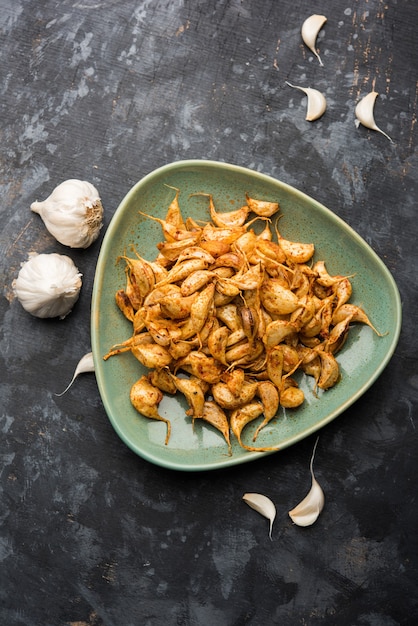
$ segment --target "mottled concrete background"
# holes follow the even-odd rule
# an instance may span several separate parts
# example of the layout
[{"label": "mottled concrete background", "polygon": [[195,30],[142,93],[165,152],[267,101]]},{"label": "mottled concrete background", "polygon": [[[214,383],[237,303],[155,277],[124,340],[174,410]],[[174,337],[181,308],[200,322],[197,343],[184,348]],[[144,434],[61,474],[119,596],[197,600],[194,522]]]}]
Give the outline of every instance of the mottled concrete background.
[{"label": "mottled concrete background", "polygon": [[[7,626],[172,626],[310,625],[403,626],[418,623],[417,406],[417,131],[418,3],[414,0],[105,0],[0,0],[0,234],[2,279],[0,357],[0,624]],[[326,506],[316,525],[306,529],[294,527],[286,513],[309,490],[308,464],[314,437],[268,458],[226,471],[195,474],[174,473],[149,464],[132,453],[116,435],[105,414],[93,374],[84,374],[64,397],[53,395],[65,387],[79,358],[90,349],[90,301],[100,240],[86,251],[70,251],[84,281],[79,302],[67,319],[43,321],[29,316],[12,296],[11,284],[29,251],[69,253],[54,241],[28,207],[68,177],[87,179],[98,187],[105,207],[105,229],[120,201],[135,182],[158,166],[188,157],[221,160],[253,168],[299,188],[332,209],[365,238],[393,273],[402,296],[404,320],[400,343],[388,367],[364,397],[320,433],[315,472],[326,494]],[[354,106],[373,87],[380,94],[375,107],[375,120],[393,139],[393,144],[380,134],[354,125]],[[300,25],[312,13],[323,13],[329,18],[318,39],[324,68],[300,42]],[[328,112],[316,123],[306,123],[304,94],[287,87],[285,81],[320,89],[327,96]],[[274,499],[278,513],[270,543],[266,521],[240,501],[245,491],[259,491]]]}]

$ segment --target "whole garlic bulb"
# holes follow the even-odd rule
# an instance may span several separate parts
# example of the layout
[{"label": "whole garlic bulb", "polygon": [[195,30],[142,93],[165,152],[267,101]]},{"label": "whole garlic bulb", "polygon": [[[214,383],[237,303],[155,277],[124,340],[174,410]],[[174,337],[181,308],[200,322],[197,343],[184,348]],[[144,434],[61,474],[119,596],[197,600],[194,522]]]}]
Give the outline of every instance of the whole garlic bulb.
[{"label": "whole garlic bulb", "polygon": [[26,311],[39,318],[46,318],[59,317],[63,319],[71,310],[78,298],[82,284],[81,275],[72,260],[67,256],[54,253],[48,254],[35,254],[30,256],[28,261],[23,263],[17,278],[13,282],[14,293]]},{"label": "whole garlic bulb", "polygon": [[46,200],[39,202],[33,202],[30,207],[32,211],[39,214],[49,232],[62,244],[74,248],[87,248],[96,240],[103,224],[103,207],[97,190],[90,182],[73,179],[68,179],[57,186]]}]

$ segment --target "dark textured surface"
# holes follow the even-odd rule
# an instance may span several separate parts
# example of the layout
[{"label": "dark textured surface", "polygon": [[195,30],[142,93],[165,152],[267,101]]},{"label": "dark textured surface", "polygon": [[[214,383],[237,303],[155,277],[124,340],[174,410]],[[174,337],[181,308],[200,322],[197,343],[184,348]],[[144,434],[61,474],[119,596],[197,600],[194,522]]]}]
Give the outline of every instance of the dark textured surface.
[{"label": "dark textured surface", "polygon": [[[0,186],[0,272],[2,278],[0,360],[0,624],[7,626],[206,626],[339,624],[377,626],[413,625],[418,620],[417,409],[418,386],[416,317],[417,303],[417,129],[418,5],[415,0],[313,2],[306,0],[88,0],[72,1],[0,0],[1,99]],[[267,173],[301,189],[336,212],[370,243],[392,272],[401,292],[404,320],[400,343],[388,367],[364,397],[320,433],[315,472],[326,494],[326,506],[316,525],[304,529],[293,526],[286,513],[309,490],[308,464],[314,438],[260,461],[225,471],[196,474],[169,472],[137,458],[116,436],[104,412],[93,374],[84,374],[61,399],[53,395],[65,387],[79,358],[89,350],[90,299],[100,241],[85,251],[71,251],[56,243],[29,209],[31,201],[45,197],[60,181],[71,177],[87,179],[98,187],[105,207],[106,227],[122,197],[137,180],[158,166],[189,157],[233,162]],[[12,295],[11,283],[30,251],[69,253],[84,276],[80,300],[67,319],[42,321],[27,315]],[[395,140],[354,125],[354,104],[373,87],[380,93],[375,109],[376,123]],[[300,23],[314,11],[329,18],[317,41],[325,67],[321,67],[300,41]],[[306,123],[303,95],[285,85],[285,81],[318,88],[327,95],[328,111],[318,122]],[[245,491],[259,491],[273,498],[278,511],[271,543],[268,538],[266,521],[240,501]]]}]

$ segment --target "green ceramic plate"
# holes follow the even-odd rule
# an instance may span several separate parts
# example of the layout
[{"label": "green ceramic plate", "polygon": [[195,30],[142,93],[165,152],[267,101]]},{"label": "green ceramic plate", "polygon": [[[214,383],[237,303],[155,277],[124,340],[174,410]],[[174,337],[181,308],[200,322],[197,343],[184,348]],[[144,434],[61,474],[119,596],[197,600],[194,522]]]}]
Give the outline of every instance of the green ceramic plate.
[{"label": "green ceramic plate", "polygon": [[[128,352],[103,361],[102,357],[112,345],[131,337],[131,325],[115,306],[114,293],[125,285],[124,263],[115,264],[116,258],[133,244],[143,257],[153,261],[157,252],[156,245],[162,238],[160,225],[139,215],[138,209],[163,219],[174,194],[169,185],[181,189],[180,204],[183,215],[208,220],[207,197],[189,197],[192,193],[203,192],[212,194],[218,211],[238,208],[245,203],[245,191],[252,197],[280,202],[281,211],[280,230],[287,239],[315,243],[316,252],[315,259],[324,259],[330,274],[352,275],[353,294],[350,301],[364,307],[375,326],[386,335],[378,337],[369,327],[357,324],[350,331],[348,340],[338,356],[342,378],[336,386],[316,397],[313,393],[313,379],[302,375],[297,378],[305,392],[306,400],[303,406],[294,410],[279,410],[278,414],[258,436],[258,445],[285,448],[314,433],[339,415],[364,394],[385,368],[394,351],[399,337],[401,322],[400,295],[390,272],[366,242],[335,214],[300,191],[267,176],[238,166],[208,161],[194,160],[176,162],[160,168],[146,176],[131,189],[119,206],[106,232],[98,260],[92,299],[92,347],[99,390],[107,414],[118,435],[134,452],[151,462],[172,469],[194,471],[216,469],[255,460],[268,453],[247,452],[234,442],[232,456],[228,456],[224,438],[209,425],[196,422],[194,429],[185,413],[188,407],[180,397],[167,397],[160,403],[160,413],[171,420],[172,432],[168,446],[164,445],[166,428],[164,423],[143,417],[132,407],[129,398],[130,386],[145,372],[140,363]],[[244,438],[250,443],[256,422],[245,429]]]}]

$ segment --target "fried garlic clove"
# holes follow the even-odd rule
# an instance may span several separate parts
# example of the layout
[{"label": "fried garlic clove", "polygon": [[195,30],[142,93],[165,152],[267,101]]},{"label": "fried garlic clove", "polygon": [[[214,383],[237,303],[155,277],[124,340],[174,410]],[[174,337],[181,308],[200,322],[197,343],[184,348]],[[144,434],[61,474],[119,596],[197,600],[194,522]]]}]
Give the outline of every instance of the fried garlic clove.
[{"label": "fried garlic clove", "polygon": [[340,372],[338,363],[333,355],[329,352],[324,352],[322,349],[317,352],[321,362],[321,373],[317,385],[320,388],[325,390],[330,388],[335,385],[338,381],[340,377]]},{"label": "fried garlic clove", "polygon": [[223,436],[227,444],[229,453],[231,456],[232,450],[230,438],[230,429],[228,419],[225,413],[216,402],[207,400],[204,403],[202,419],[217,429]]},{"label": "fried garlic clove", "polygon": [[206,321],[213,306],[213,301],[215,289],[215,285],[212,282],[201,291],[197,295],[190,308],[190,316],[181,330],[181,337],[183,340],[191,338],[194,335],[199,333],[202,329]]},{"label": "fried garlic clove", "polygon": [[283,386],[280,390],[280,405],[284,408],[292,409],[300,406],[304,403],[305,398],[303,390],[298,387],[296,383],[293,379],[288,379],[287,384]]},{"label": "fried garlic clove", "polygon": [[[190,235],[190,237],[180,241],[168,242],[161,242],[157,244],[157,248],[160,252],[160,256],[158,259],[161,263],[163,258],[166,263],[177,261],[181,255],[191,247],[195,247],[198,240],[200,236],[196,235]],[[158,284],[162,284],[167,275],[165,275],[158,280]]]},{"label": "fried garlic clove", "polygon": [[350,316],[352,322],[363,323],[367,325],[379,336],[383,336],[383,334],[378,331],[371,322],[364,310],[360,307],[353,304],[345,303],[338,308],[333,314],[332,321],[333,324],[336,324],[341,321]]},{"label": "fried garlic clove", "polygon": [[161,304],[161,311],[164,317],[174,320],[181,320],[187,318],[191,313],[191,307],[196,298],[196,293],[189,296],[183,296],[179,294],[173,295],[165,299]]},{"label": "fried garlic clove", "polygon": [[[222,408],[228,410],[233,410],[249,403],[255,396],[257,389],[257,382],[244,381],[238,395],[232,392],[230,386],[223,382],[218,382],[212,386],[212,395],[216,403]],[[258,404],[262,408],[262,405]]]},{"label": "fried garlic clove", "polygon": [[184,280],[188,276],[193,272],[197,270],[207,269],[207,262],[202,259],[196,259],[192,259],[186,260],[174,266],[168,271],[167,276],[156,284],[156,287],[171,283],[177,283]]},{"label": "fried garlic clove", "polygon": [[225,357],[228,339],[230,332],[226,326],[222,326],[215,329],[209,336],[207,342],[208,348],[211,355],[221,363],[227,365],[226,357]]},{"label": "fried garlic clove", "polygon": [[185,397],[191,410],[186,412],[194,419],[203,417],[203,412],[205,397],[202,387],[198,381],[192,378],[188,379],[179,378],[173,375],[173,380],[176,387]]},{"label": "fried garlic clove", "polygon": [[279,346],[275,346],[268,350],[267,353],[266,371],[271,382],[278,388],[280,388],[282,383],[282,378],[284,359],[283,349]]},{"label": "fried garlic clove", "polygon": [[242,440],[242,433],[246,425],[258,418],[263,412],[263,407],[261,403],[254,401],[237,408],[231,412],[230,419],[230,423],[231,429],[238,441],[241,447],[249,451],[256,452],[261,452],[274,451],[278,449],[277,447],[263,446],[265,447],[258,447],[246,445]]},{"label": "fried garlic clove", "polygon": [[219,228],[231,228],[243,226],[247,218],[249,211],[249,206],[244,206],[237,210],[228,212],[219,213],[217,212],[214,204],[212,195],[204,193],[198,193],[191,196],[201,195],[209,197],[209,208],[212,222]]},{"label": "fried garlic clove", "polygon": [[208,356],[200,351],[192,350],[186,357],[178,361],[176,365],[176,370],[181,369],[190,373],[204,381],[214,385],[219,382],[222,373],[224,368],[223,368],[222,364],[212,357]]},{"label": "fried garlic clove", "polygon": [[128,320],[132,322],[134,321],[135,311],[129,298],[125,291],[121,289],[116,292],[115,296],[115,300],[116,304],[121,311]]},{"label": "fried garlic clove", "polygon": [[279,236],[278,241],[279,245],[285,254],[286,257],[290,262],[299,264],[306,263],[311,259],[315,251],[314,244],[310,243],[295,242],[291,241]]},{"label": "fried garlic clove", "polygon": [[268,278],[264,280],[260,294],[261,301],[266,310],[270,313],[277,315],[285,315],[293,312],[298,306],[298,298],[290,289],[284,288],[280,280],[272,278]]},{"label": "fried garlic clove", "polygon": [[149,380],[151,384],[161,390],[162,392],[167,393],[174,395],[178,391],[170,371],[168,368],[159,368],[150,371],[148,375]]},{"label": "fried garlic clove", "polygon": [[267,325],[265,333],[263,337],[263,342],[267,350],[276,346],[283,342],[290,335],[294,335],[298,330],[298,325],[293,322],[285,320],[279,319],[281,320],[275,320]]},{"label": "fried garlic clove", "polygon": [[240,397],[245,381],[245,373],[243,369],[239,368],[234,369],[225,371],[222,375],[221,379],[226,385],[231,393],[236,397]]},{"label": "fried garlic clove", "polygon": [[230,283],[236,287],[240,290],[247,290],[258,289],[261,285],[263,281],[264,277],[264,270],[260,262],[255,265],[251,267],[245,272],[240,272],[230,279],[229,278]]},{"label": "fried garlic clove", "polygon": [[264,418],[262,422],[257,428],[253,437],[253,441],[256,441],[259,433],[276,415],[279,407],[279,393],[277,388],[271,381],[262,381],[258,383],[257,394],[261,401],[263,409]]},{"label": "fried garlic clove", "polygon": [[215,259],[210,253],[199,246],[192,246],[182,251],[176,262],[177,264],[185,260],[198,258],[206,261],[208,265],[215,263]]},{"label": "fried garlic clove", "polygon": [[335,325],[331,330],[328,337],[324,343],[324,350],[325,350],[334,354],[340,349],[344,343],[346,339],[349,328],[349,325],[351,321],[351,316],[347,316]]},{"label": "fried garlic clove", "polygon": [[132,353],[145,367],[150,369],[161,368],[170,365],[172,357],[168,350],[163,346],[156,343],[149,343],[141,345],[134,345],[130,348]]},{"label": "fried garlic clove", "polygon": [[337,299],[334,310],[338,310],[339,307],[348,302],[352,294],[352,285],[348,277],[342,277],[338,283],[333,287],[333,292]]},{"label": "fried garlic clove", "polygon": [[320,260],[313,265],[312,270],[317,276],[316,281],[321,285],[327,287],[332,287],[341,280],[341,276],[331,276],[326,268],[325,262]]},{"label": "fried garlic clove", "polygon": [[199,269],[191,272],[182,282],[180,288],[181,296],[188,296],[194,294],[198,291],[204,287],[211,281],[212,281],[215,275],[213,272],[206,269]]},{"label": "fried garlic clove", "polygon": [[172,225],[178,229],[185,229],[185,223],[183,218],[181,212],[178,199],[179,197],[180,191],[178,188],[167,185],[166,186],[176,191],[175,197],[170,204],[167,211],[165,218],[166,223]]},{"label": "fried garlic clove", "polygon": [[146,376],[142,376],[137,382],[132,385],[130,392],[130,400],[135,409],[141,414],[146,417],[158,420],[164,422],[167,427],[165,445],[167,445],[171,434],[171,425],[169,420],[161,416],[158,412],[158,406],[163,398],[162,391],[152,385]]},{"label": "fried garlic clove", "polygon": [[259,217],[270,217],[276,213],[280,208],[278,203],[269,201],[258,200],[250,197],[248,193],[246,193],[246,199],[249,209]]}]

